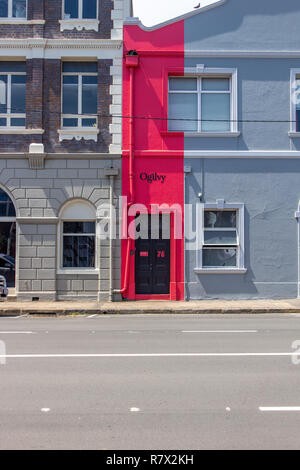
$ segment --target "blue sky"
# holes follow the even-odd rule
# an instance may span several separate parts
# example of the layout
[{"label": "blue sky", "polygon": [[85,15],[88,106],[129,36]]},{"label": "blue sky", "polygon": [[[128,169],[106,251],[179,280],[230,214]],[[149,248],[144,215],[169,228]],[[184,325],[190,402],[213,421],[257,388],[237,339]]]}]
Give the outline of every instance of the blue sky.
[{"label": "blue sky", "polygon": [[200,2],[202,6],[209,4],[214,3],[214,0],[143,0],[133,0],[134,8],[134,15],[140,18],[142,22],[145,26],[151,26],[162,22],[193,10],[196,5]]}]

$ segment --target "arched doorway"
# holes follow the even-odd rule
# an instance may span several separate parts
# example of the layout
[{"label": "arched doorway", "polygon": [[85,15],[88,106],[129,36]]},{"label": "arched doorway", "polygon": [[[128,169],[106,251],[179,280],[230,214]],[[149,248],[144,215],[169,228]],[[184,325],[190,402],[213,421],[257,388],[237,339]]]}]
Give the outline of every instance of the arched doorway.
[{"label": "arched doorway", "polygon": [[0,188],[0,275],[3,275],[6,279],[8,287],[15,288],[15,269],[16,247],[16,213],[14,205],[12,201],[6,192]]}]

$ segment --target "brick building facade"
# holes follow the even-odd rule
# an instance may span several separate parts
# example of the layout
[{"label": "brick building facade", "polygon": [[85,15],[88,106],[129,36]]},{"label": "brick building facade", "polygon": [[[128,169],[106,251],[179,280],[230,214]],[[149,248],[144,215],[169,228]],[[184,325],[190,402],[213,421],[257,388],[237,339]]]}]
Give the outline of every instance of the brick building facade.
[{"label": "brick building facade", "polygon": [[114,239],[112,247],[109,241],[97,236],[100,225],[104,225],[112,215],[102,208],[112,199],[117,213],[121,186],[121,117],[122,81],[122,21],[131,14],[131,0],[96,0],[91,2],[63,0],[9,0],[0,2],[0,269],[9,270],[8,261],[15,262],[15,281],[10,279],[10,286],[20,300],[90,299],[99,300],[111,298],[113,289],[120,289],[120,242]]}]

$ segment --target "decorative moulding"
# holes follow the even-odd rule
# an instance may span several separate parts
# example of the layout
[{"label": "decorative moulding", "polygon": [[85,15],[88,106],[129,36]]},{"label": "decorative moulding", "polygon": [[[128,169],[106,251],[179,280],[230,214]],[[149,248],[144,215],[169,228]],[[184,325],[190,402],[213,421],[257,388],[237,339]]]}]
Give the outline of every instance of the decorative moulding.
[{"label": "decorative moulding", "polygon": [[92,140],[96,142],[97,142],[99,131],[99,129],[93,128],[87,129],[89,128],[78,128],[74,129],[62,129],[58,130],[59,137],[59,141],[76,139],[74,140],[80,141],[81,139],[88,140]]},{"label": "decorative moulding", "polygon": [[62,31],[67,30],[71,30],[75,29],[78,31],[82,31],[83,29],[87,30],[91,30],[98,31],[100,22],[97,20],[77,20],[72,19],[70,20],[59,20],[60,26],[60,30]]}]

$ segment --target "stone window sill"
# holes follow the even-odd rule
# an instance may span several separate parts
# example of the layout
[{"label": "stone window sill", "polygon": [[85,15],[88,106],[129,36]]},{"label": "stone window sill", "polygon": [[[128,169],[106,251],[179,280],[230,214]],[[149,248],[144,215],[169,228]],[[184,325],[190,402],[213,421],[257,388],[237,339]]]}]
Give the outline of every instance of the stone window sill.
[{"label": "stone window sill", "polygon": [[30,129],[6,128],[1,128],[0,131],[0,135],[9,135],[13,134],[26,135],[37,135],[44,134],[44,130],[42,129]]},{"label": "stone window sill", "polygon": [[84,274],[89,275],[98,275],[99,273],[99,269],[81,268],[59,268],[61,269],[57,269],[56,274],[59,275],[76,275],[80,274],[80,275]]},{"label": "stone window sill", "polygon": [[70,30],[76,29],[78,31],[82,31],[83,29],[88,30],[93,30],[98,32],[100,22],[97,20],[85,20],[83,19],[79,20],[73,19],[69,19],[71,20],[59,20],[60,25],[60,29],[61,31]]},{"label": "stone window sill", "polygon": [[5,24],[18,25],[18,24],[23,25],[43,25],[45,24],[45,20],[31,20],[14,18],[0,18],[0,24]]},{"label": "stone window sill", "polygon": [[227,269],[221,268],[195,268],[194,271],[195,273],[200,274],[243,274],[247,273],[247,269],[245,268],[225,268]]},{"label": "stone window sill", "polygon": [[288,133],[289,137],[292,138],[300,138],[300,132],[296,132],[292,131]]},{"label": "stone window sill", "polygon": [[62,129],[58,130],[59,137],[59,141],[76,139],[74,140],[80,141],[81,139],[88,140],[92,140],[96,142],[97,142],[98,135],[99,133],[99,129],[95,128],[71,128],[69,129]]}]

